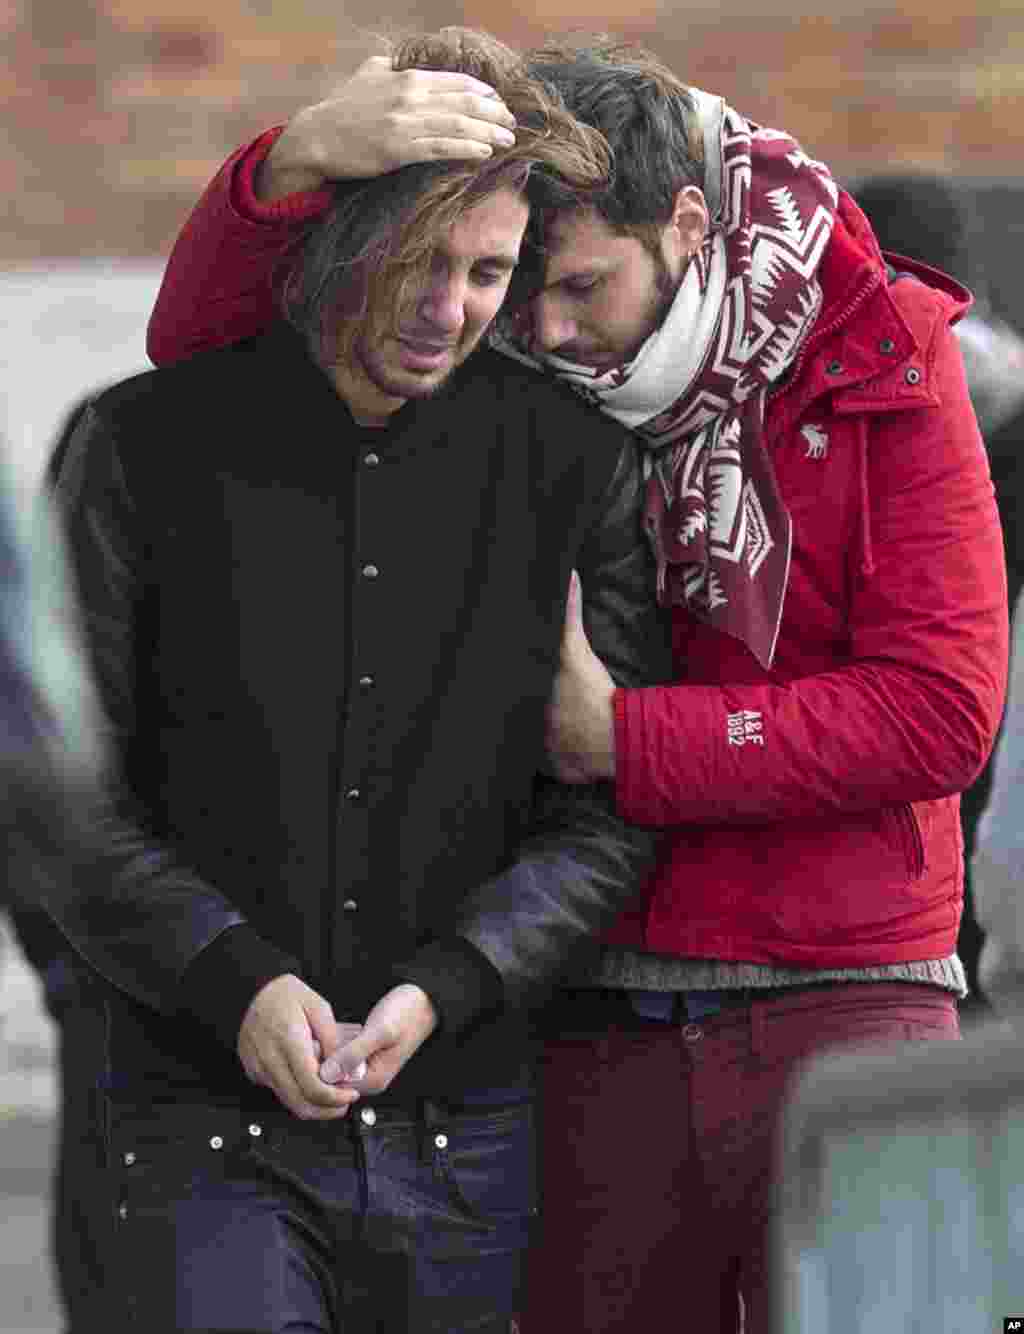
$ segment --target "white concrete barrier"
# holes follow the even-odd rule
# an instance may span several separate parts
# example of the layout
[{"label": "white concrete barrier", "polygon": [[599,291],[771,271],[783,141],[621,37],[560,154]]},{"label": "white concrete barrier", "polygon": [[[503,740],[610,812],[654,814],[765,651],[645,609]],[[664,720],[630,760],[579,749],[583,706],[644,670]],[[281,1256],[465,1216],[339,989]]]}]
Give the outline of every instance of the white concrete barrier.
[{"label": "white concrete barrier", "polygon": [[909,1043],[884,1052],[869,1049],[826,1056],[809,1067],[792,1095],[781,1146],[783,1182],[774,1267],[779,1279],[775,1334],[1000,1334],[1005,1318],[1024,1313],[1024,1032],[992,1020],[967,1033],[962,1043]]}]

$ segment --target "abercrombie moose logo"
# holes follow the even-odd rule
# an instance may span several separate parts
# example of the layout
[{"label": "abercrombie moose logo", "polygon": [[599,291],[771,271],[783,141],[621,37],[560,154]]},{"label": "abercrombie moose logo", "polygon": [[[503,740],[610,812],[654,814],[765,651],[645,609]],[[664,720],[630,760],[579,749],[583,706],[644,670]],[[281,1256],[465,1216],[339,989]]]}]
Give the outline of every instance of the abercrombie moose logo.
[{"label": "abercrombie moose logo", "polygon": [[805,453],[805,458],[812,459],[823,459],[828,453],[828,435],[820,426],[809,424],[801,427],[801,433],[808,443],[808,447]]}]

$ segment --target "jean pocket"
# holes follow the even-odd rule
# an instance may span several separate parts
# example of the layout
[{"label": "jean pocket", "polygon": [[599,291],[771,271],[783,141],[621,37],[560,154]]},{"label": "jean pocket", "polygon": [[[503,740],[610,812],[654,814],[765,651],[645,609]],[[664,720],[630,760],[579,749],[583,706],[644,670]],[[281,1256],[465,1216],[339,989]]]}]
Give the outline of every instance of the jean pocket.
[{"label": "jean pocket", "polygon": [[456,1116],[447,1125],[429,1130],[434,1177],[445,1186],[449,1201],[456,1210],[482,1226],[493,1228],[514,1220],[529,1220],[537,1211],[537,1174],[535,1128],[532,1107],[527,1106],[488,1115]]},{"label": "jean pocket", "polygon": [[108,1099],[105,1121],[107,1160],[116,1190],[118,1219],[123,1222],[142,1204],[155,1198],[178,1198],[195,1190],[201,1181],[224,1175],[227,1162],[250,1145],[252,1133],[237,1108],[221,1108],[211,1105],[171,1104],[123,1104]]}]

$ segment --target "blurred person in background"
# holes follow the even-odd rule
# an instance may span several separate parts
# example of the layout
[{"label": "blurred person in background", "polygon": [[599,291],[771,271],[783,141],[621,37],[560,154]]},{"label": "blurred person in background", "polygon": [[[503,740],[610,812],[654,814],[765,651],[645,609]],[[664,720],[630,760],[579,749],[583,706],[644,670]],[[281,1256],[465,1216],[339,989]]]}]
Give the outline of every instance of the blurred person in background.
[{"label": "blurred person in background", "polygon": [[[772,1205],[775,1125],[788,1082],[799,1063],[831,1044],[955,1038],[965,973],[955,951],[964,875],[957,798],[986,762],[1002,706],[1007,654],[1006,595],[998,514],[954,328],[971,303],[960,282],[909,262],[888,262],[857,205],[787,133],[754,125],[721,98],[684,85],[648,53],[598,40],[535,51],[529,67],[612,144],[613,183],[587,206],[545,218],[539,271],[526,273],[491,341],[508,355],[540,366],[638,433],[648,468],[646,531],[658,569],[649,594],[673,610],[676,685],[614,691],[573,610],[547,738],[555,770],[576,782],[612,780],[623,816],[667,832],[667,847],[645,893],[622,915],[590,969],[570,975],[548,1011],[543,1106],[543,1223],[533,1258],[524,1334],[631,1334],[673,1323],[698,1331],[766,1330],[771,1302],[766,1240]],[[159,362],[257,332],[272,320],[278,259],[331,202],[332,182],[439,155],[487,156],[504,125],[500,102],[371,60],[330,97],[235,153],[212,182],[176,243],[149,330],[149,352]]]},{"label": "blurred person in background", "polygon": [[77,614],[64,559],[63,547],[47,501],[14,482],[7,454],[0,447],[0,704],[2,791],[0,819],[8,864],[0,906],[10,911],[34,911],[44,894],[90,865],[89,819],[104,760],[97,702],[78,638]]},{"label": "blurred person in background", "polygon": [[[104,1146],[99,1132],[103,1042],[103,998],[92,983],[90,972],[30,888],[14,886],[8,908],[11,927],[24,956],[39,976],[46,1011],[56,1026],[58,1047],[59,1134],[53,1183],[50,1233],[57,1288],[63,1309],[71,1322],[84,1297],[102,1281],[102,1246],[90,1203],[102,1188]],[[85,395],[69,409],[56,438],[47,467],[38,521],[49,525],[45,541],[48,561],[59,560],[59,535],[49,515],[53,485],[77,425],[88,407],[92,395]],[[85,717],[92,713],[90,744],[95,745],[98,734],[95,700],[89,699]]]},{"label": "blurred person in background", "polygon": [[571,570],[577,564],[593,598],[589,632],[628,685],[669,677],[667,619],[647,594],[654,564],[642,541],[638,452],[631,435],[561,386],[478,345],[514,279],[531,220],[605,185],[608,149],[492,39],[457,28],[400,45],[395,67],[429,65],[446,81],[497,86],[517,120],[517,135],[487,163],[439,162],[339,189],[293,259],[280,319],[263,337],[118,384],[90,403],[64,454],[57,483],[91,651],[121,772],[97,823],[104,859],[90,880],[46,901],[104,993],[106,1180],[86,1206],[110,1226],[104,1287],[75,1313],[76,1329],[214,1330],[507,1331],[518,1308],[519,1269],[535,1213],[531,1009],[588,934],[610,925],[652,865],[655,836],[618,816],[611,787],[541,781],[546,705],[557,673]]},{"label": "blurred person in background", "polygon": [[[7,862],[0,907],[6,909],[18,943],[43,978],[46,1006],[59,1024],[67,1013],[78,1014],[81,998],[73,979],[75,968],[69,947],[40,907],[42,900],[91,875],[93,862],[90,818],[104,763],[98,705],[79,642],[77,616],[59,535],[47,499],[12,487],[5,458],[0,461],[0,666],[3,739],[0,762],[3,784],[0,812]],[[82,1053],[89,1070],[83,1081],[71,1080],[70,1101],[61,1104],[61,1137],[54,1176],[54,1197],[62,1203],[55,1211],[52,1244],[61,1299],[67,1300],[65,1254],[74,1267],[88,1252],[89,1240],[75,1234],[75,1200],[78,1188],[96,1184],[79,1173],[71,1190],[63,1146],[89,1123],[79,1114],[95,1071],[96,1045]],[[75,1023],[70,1041],[61,1033],[61,1061],[75,1058],[86,1029]]]},{"label": "blurred person in background", "polygon": [[978,822],[972,866],[978,922],[985,933],[978,966],[981,984],[997,1009],[1016,1018],[1024,1017],[1024,592],[1018,596],[1014,609],[1010,682],[1003,728],[992,760],[992,779],[988,801]]},{"label": "blurred person in background", "polygon": [[3,904],[36,902],[36,890],[51,876],[63,877],[85,849],[83,818],[100,771],[101,757],[95,698],[77,639],[76,611],[63,561],[63,549],[47,503],[14,481],[5,447],[0,444],[0,673],[3,739],[0,761],[3,771],[3,799],[0,810],[7,860]]},{"label": "blurred person in background", "polygon": [[[1024,337],[993,309],[986,270],[983,222],[977,205],[967,188],[948,178],[917,172],[890,173],[865,178],[855,187],[855,197],[869,219],[883,249],[924,262],[963,281],[973,293],[974,305],[955,326],[964,360],[969,390],[986,446],[1004,535],[1009,605],[1013,605],[1024,582],[1024,550],[1021,524],[1024,517]],[[979,986],[978,963],[982,938],[973,903],[972,854],[978,820],[989,793],[992,771],[991,762],[960,798],[966,869],[964,908],[958,948],[966,969],[970,993],[963,1002],[962,1012],[984,1011],[984,989]]]}]

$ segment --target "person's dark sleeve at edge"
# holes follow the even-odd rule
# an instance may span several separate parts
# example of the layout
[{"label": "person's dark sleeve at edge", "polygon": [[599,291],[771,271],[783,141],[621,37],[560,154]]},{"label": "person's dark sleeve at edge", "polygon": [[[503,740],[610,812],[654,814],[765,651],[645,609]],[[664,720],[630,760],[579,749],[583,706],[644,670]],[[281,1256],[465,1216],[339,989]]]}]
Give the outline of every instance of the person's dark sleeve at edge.
[{"label": "person's dark sleeve at edge", "polygon": [[[392,977],[420,985],[437,1007],[443,1029],[451,1036],[506,1007],[533,1003],[557,977],[575,944],[610,924],[640,884],[656,852],[653,833],[626,825],[616,814],[613,784],[569,788],[539,777],[532,828],[513,865],[467,895],[453,936],[428,943]],[[94,877],[85,878],[49,907],[70,940],[101,975],[134,998],[165,1013],[185,1013],[213,1029],[233,1051],[247,1007],[264,984],[285,973],[303,977],[300,963],[257,933],[224,895],[179,860],[174,849],[149,829],[146,815],[124,781],[115,783],[97,816],[103,852]],[[117,752],[130,772],[134,716],[134,612],[145,577],[146,542],[110,429],[94,408],[87,410],[68,452],[57,486],[83,607],[86,636]],[[580,568],[592,642],[622,686],[666,681],[670,676],[667,625],[654,605],[651,565],[640,529],[639,478],[635,448],[626,446]]]},{"label": "person's dark sleeve at edge", "polygon": [[[179,860],[173,848],[154,833],[147,815],[124,776],[130,773],[135,725],[135,611],[145,576],[146,544],[109,429],[91,405],[83,413],[55,482],[80,603],[84,634],[109,733],[111,770],[92,814],[98,855],[88,871],[45,903],[71,943],[101,976],[139,1001],[166,1013],[189,1012],[227,1037],[233,1048],[248,1004],[266,982],[285,973],[300,973],[299,963],[249,928],[231,902]],[[207,946],[222,937],[233,966],[219,975],[214,1008],[193,1010],[186,972]]]}]

